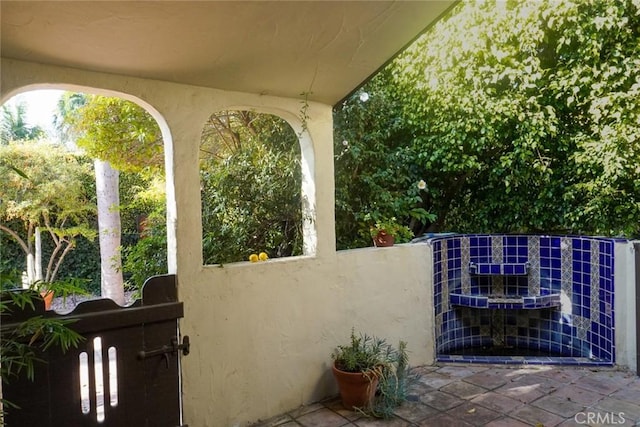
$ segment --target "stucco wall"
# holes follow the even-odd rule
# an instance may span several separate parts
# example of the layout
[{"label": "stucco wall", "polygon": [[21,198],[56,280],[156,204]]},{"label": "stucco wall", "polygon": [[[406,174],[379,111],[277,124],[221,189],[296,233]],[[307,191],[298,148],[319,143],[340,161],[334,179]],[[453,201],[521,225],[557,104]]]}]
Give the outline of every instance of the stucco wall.
[{"label": "stucco wall", "polygon": [[[177,274],[180,298],[185,302],[185,317],[181,323],[181,332],[191,337],[192,353],[183,359],[184,422],[197,427],[245,425],[326,396],[336,391],[329,369],[330,355],[335,346],[347,340],[352,326],[359,330],[385,338],[394,343],[401,339],[408,341],[412,365],[430,363],[433,359],[431,265],[430,249],[425,244],[335,252],[332,116],[331,106],[314,103],[308,104],[306,132],[299,119],[301,100],[225,91],[2,59],[1,102],[26,89],[58,88],[119,96],[132,100],[147,108],[160,124],[165,142],[167,185],[169,272]],[[231,108],[247,108],[276,114],[288,121],[301,136],[304,169],[307,173],[303,184],[311,227],[305,245],[306,256],[254,264],[242,263],[223,266],[202,266],[198,149],[203,124],[212,112]]]},{"label": "stucco wall", "polygon": [[634,242],[626,242],[620,241],[615,244],[615,291],[614,295],[615,315],[615,322],[616,364],[635,372],[637,371],[637,346],[636,319],[638,315],[636,311],[636,256],[634,248]]},{"label": "stucco wall", "polygon": [[184,359],[184,388],[185,422],[198,426],[231,426],[266,418],[314,401],[337,392],[330,371],[330,355],[336,345],[347,342],[352,326],[357,330],[387,338],[394,344],[401,339],[408,341],[411,364],[427,364],[433,361],[432,316],[432,297],[429,247],[421,244],[345,251],[328,257],[290,259],[253,264],[235,264],[223,268],[207,267],[188,286],[179,275],[187,312],[183,325],[183,332],[189,334],[194,344],[193,354]]}]

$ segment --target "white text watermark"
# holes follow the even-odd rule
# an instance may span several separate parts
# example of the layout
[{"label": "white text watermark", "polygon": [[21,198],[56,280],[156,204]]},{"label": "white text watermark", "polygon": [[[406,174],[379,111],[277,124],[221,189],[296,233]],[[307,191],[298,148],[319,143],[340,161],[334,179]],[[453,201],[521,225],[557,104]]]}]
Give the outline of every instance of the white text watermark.
[{"label": "white text watermark", "polygon": [[575,422],[580,425],[591,424],[610,425],[612,426],[617,425],[621,425],[625,424],[626,420],[624,412],[609,412],[587,411],[577,413],[574,417]]}]

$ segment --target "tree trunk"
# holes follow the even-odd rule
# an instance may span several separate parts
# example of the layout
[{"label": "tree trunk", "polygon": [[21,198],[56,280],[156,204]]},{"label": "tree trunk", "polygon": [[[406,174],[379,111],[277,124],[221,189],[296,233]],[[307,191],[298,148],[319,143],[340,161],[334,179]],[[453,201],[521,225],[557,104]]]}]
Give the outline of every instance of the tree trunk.
[{"label": "tree trunk", "polygon": [[41,232],[40,227],[36,227],[35,230],[35,281],[43,281],[42,258],[42,249]]},{"label": "tree trunk", "polygon": [[95,159],[94,164],[96,179],[96,185],[100,252],[101,262],[101,293],[103,297],[112,299],[120,305],[124,305],[124,289],[122,272],[120,247],[121,243],[121,228],[119,208],[119,172],[112,168],[108,162]]},{"label": "tree trunk", "polygon": [[27,288],[31,286],[35,281],[35,258],[33,253],[27,253],[26,257],[27,263],[25,276],[27,281],[23,280],[23,288]]}]

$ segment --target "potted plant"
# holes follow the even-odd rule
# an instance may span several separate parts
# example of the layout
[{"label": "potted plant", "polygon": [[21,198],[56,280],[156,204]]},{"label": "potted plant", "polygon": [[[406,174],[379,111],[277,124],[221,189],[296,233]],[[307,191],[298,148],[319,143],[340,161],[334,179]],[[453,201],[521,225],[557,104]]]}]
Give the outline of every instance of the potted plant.
[{"label": "potted plant", "polygon": [[413,234],[408,227],[400,224],[395,217],[389,217],[391,218],[377,220],[370,228],[370,233],[375,247],[384,247],[393,246],[396,240],[400,243],[408,241],[413,237]]},{"label": "potted plant", "polygon": [[45,306],[45,310],[50,310],[52,309],[53,299],[55,295],[55,291],[47,288],[44,288],[44,289],[40,291],[40,295],[41,295],[44,301]]},{"label": "potted plant", "polygon": [[387,343],[386,340],[364,334],[358,334],[352,329],[349,345],[339,345],[332,355],[333,362],[332,370],[338,386],[343,405],[349,409],[355,409],[368,415],[386,418],[390,416],[395,408],[404,400],[405,396],[408,367],[407,362],[406,343],[401,341],[397,349]]},{"label": "potted plant", "polygon": [[66,298],[71,295],[87,295],[86,286],[87,279],[71,278],[67,278],[51,282],[41,281],[37,281],[30,285],[28,288],[39,293],[43,300],[45,305],[45,310],[51,310],[54,297],[57,296],[61,296],[66,302]]}]

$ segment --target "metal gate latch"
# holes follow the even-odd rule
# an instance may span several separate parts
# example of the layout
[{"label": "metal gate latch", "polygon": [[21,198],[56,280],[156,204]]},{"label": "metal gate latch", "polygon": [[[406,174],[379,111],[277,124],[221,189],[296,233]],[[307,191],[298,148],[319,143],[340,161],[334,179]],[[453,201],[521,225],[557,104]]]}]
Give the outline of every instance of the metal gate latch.
[{"label": "metal gate latch", "polygon": [[174,337],[172,338],[172,342],[173,350],[177,352],[181,351],[184,356],[188,355],[190,351],[190,340],[188,335],[184,335],[186,336],[183,336],[183,340],[182,344],[179,344],[178,337]]},{"label": "metal gate latch", "polygon": [[168,354],[181,352],[185,356],[189,354],[190,350],[190,343],[189,336],[183,336],[183,340],[182,344],[180,344],[177,336],[174,336],[171,340],[171,345],[164,345],[158,349],[147,351],[142,350],[137,353],[137,358],[141,360],[160,355],[164,356],[168,365]]}]

